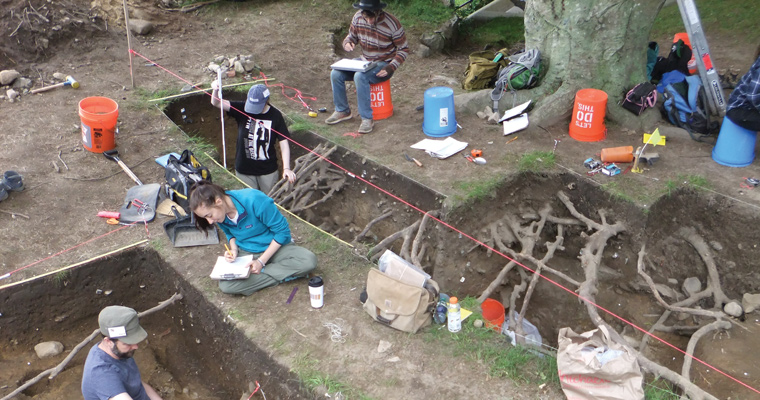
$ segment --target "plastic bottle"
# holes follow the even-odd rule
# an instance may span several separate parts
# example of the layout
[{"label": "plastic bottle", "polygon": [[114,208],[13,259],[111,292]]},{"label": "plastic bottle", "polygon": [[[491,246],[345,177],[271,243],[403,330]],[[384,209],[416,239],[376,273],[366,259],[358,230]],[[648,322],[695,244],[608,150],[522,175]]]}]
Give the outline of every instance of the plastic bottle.
[{"label": "plastic bottle", "polygon": [[458,301],[457,297],[451,297],[449,301],[448,311],[447,315],[448,325],[448,330],[451,332],[459,332],[461,329],[461,318],[460,305]]}]

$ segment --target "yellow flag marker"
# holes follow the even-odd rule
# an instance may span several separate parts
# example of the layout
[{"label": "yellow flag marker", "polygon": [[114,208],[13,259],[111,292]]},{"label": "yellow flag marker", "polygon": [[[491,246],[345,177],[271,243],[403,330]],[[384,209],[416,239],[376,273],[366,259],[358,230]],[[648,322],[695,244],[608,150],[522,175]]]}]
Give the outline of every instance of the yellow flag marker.
[{"label": "yellow flag marker", "polygon": [[666,143],[666,136],[661,136],[658,129],[654,129],[656,130],[651,134],[643,134],[643,143],[647,144],[651,144],[654,146],[659,145],[664,146]]},{"label": "yellow flag marker", "polygon": [[639,160],[645,149],[647,145],[652,144],[653,146],[660,145],[664,146],[666,141],[666,137],[660,135],[658,127],[652,134],[644,134],[643,139],[644,146],[637,149],[635,153],[635,161],[633,166],[630,172],[637,173],[641,173],[644,171],[638,166]]}]

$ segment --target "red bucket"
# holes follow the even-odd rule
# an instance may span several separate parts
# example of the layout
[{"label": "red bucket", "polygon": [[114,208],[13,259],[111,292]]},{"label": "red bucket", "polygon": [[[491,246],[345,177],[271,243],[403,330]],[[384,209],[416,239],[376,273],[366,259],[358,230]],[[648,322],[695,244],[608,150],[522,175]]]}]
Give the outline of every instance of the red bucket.
[{"label": "red bucket", "polygon": [[490,328],[498,332],[501,332],[502,325],[505,319],[505,307],[498,301],[488,298],[481,305],[482,315],[486,322],[486,327]]}]

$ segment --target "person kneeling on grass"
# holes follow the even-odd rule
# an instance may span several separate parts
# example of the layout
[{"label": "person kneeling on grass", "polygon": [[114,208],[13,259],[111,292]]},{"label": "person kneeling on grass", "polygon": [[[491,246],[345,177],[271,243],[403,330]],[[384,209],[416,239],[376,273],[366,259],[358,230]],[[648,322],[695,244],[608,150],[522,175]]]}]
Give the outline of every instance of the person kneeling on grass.
[{"label": "person kneeling on grass", "polygon": [[201,180],[192,187],[189,197],[190,208],[196,216],[196,225],[200,230],[205,230],[215,223],[223,230],[229,242],[230,251],[223,254],[227,261],[233,261],[240,255],[253,254],[254,258],[250,264],[251,275],[246,279],[219,281],[219,286],[223,293],[249,295],[259,290],[290,280],[305,276],[317,266],[317,258],[310,250],[291,244],[291,235],[288,223],[275,205],[273,200],[259,190],[247,189],[225,191],[221,186]]}]

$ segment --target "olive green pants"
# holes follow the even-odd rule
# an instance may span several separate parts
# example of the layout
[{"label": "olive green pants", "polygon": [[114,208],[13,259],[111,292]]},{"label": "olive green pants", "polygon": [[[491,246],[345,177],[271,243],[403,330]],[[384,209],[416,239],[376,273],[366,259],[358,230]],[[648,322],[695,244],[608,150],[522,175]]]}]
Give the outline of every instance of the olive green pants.
[{"label": "olive green pants", "polygon": [[[248,296],[257,291],[269,287],[274,286],[286,281],[306,276],[310,271],[314,270],[317,264],[317,259],[316,255],[307,249],[293,244],[287,244],[279,249],[269,261],[259,274],[251,274],[247,279],[229,280],[219,280],[219,287],[223,293],[230,294],[239,294]],[[250,253],[240,250],[238,256],[246,255]],[[262,253],[253,253],[255,259]]]},{"label": "olive green pants", "polygon": [[252,175],[248,175],[242,174],[236,171],[236,176],[245,183],[252,188],[259,190],[268,195],[271,190],[276,184],[280,177],[279,171],[276,171],[270,174],[258,176]]}]

